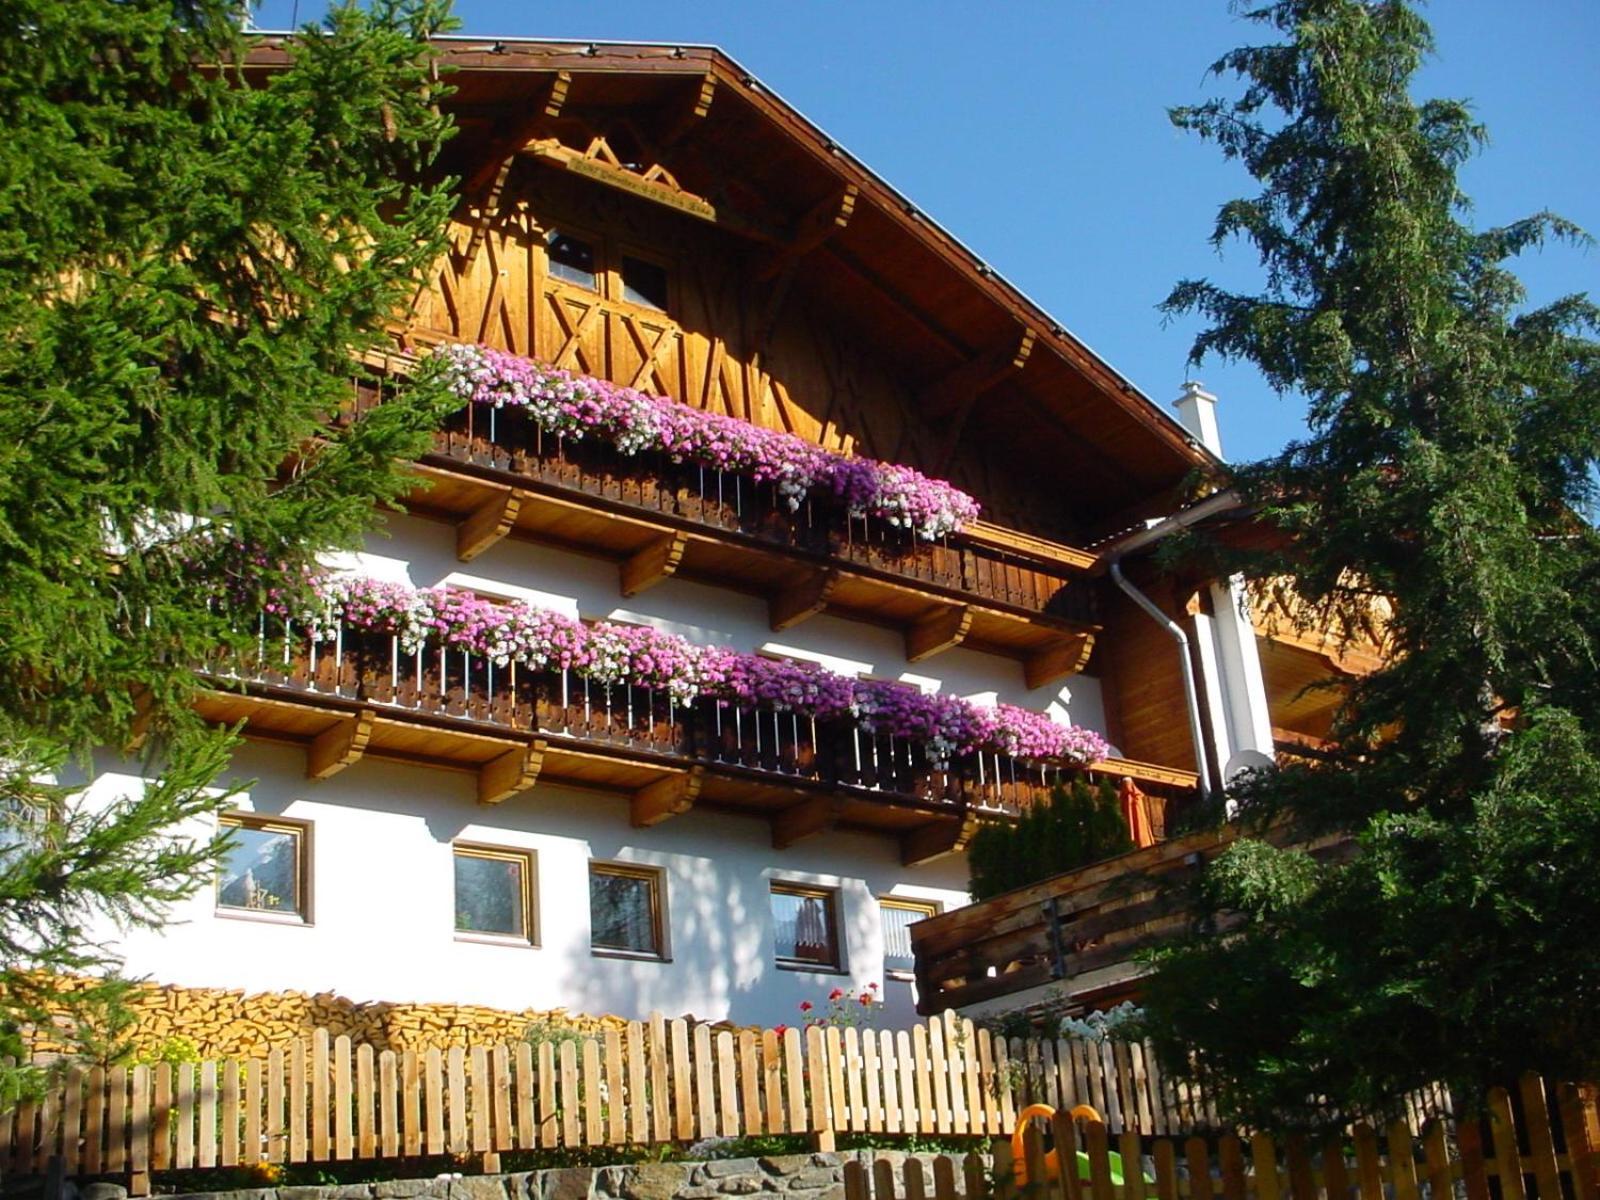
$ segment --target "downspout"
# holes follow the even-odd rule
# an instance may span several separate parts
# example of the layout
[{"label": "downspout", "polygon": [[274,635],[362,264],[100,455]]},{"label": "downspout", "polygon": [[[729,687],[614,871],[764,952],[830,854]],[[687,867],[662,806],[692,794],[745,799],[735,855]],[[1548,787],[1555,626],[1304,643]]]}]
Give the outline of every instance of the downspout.
[{"label": "downspout", "polygon": [[1126,578],[1117,559],[1111,559],[1108,572],[1119,588],[1172,637],[1178,646],[1190,730],[1197,766],[1197,783],[1201,802],[1206,803],[1211,793],[1209,759],[1204,737],[1189,640],[1184,630]]},{"label": "downspout", "polygon": [[1127,537],[1109,549],[1105,560],[1111,577],[1118,587],[1173,638],[1178,648],[1191,736],[1197,767],[1197,783],[1201,801],[1206,801],[1213,792],[1209,760],[1203,727],[1189,639],[1184,629],[1125,577],[1120,565],[1121,559],[1133,551],[1149,546],[1171,534],[1207,519],[1242,507],[1244,502],[1237,492],[1230,489],[1213,495],[1185,510],[1175,514]]}]

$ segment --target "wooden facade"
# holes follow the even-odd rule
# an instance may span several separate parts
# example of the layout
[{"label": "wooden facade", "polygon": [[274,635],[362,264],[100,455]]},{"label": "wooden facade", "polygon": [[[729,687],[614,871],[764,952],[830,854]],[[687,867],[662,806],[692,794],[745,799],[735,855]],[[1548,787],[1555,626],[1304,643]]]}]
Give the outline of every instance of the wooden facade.
[{"label": "wooden facade", "polygon": [[[445,342],[481,343],[804,438],[831,450],[899,463],[954,483],[981,501],[984,520],[933,544],[809,505],[792,515],[761,489],[663,463],[623,462],[596,446],[548,445],[509,414],[459,414],[420,464],[412,512],[453,525],[463,563],[506,537],[611,559],[624,598],[675,576],[767,598],[774,631],[823,612],[900,631],[911,663],[960,647],[995,656],[995,670],[1038,690],[1084,670],[1101,681],[1109,735],[1123,756],[1102,769],[1181,791],[1196,769],[1172,644],[1104,579],[1093,545],[1185,502],[1219,466],[1190,435],[945,231],[715,49],[443,39],[439,50],[455,93],[446,102],[459,128],[437,168],[461,181],[448,246],[393,327],[394,350],[357,370],[350,411],[377,403],[424,351]],[[1016,812],[1055,780],[1033,764],[1004,796],[992,770],[979,781],[897,749],[875,767],[806,738],[708,736],[696,717],[552,720],[568,703],[549,690],[491,697],[469,678],[414,679],[405,694],[354,659],[321,667],[294,656],[270,669],[243,669],[207,709],[261,737],[306,744],[315,775],[366,753],[478,773],[483,799],[496,800],[548,777],[628,793],[645,824],[700,803],[775,813],[774,842],[843,825],[885,829],[902,838],[907,863],[962,847],[976,817]],[[268,72],[283,61],[283,47],[266,37],[253,48],[249,69]]]}]

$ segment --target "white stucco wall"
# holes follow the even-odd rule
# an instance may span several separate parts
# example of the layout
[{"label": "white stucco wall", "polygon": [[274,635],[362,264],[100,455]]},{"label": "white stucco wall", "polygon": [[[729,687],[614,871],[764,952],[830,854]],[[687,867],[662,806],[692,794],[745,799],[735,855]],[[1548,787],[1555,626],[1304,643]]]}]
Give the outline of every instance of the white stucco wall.
[{"label": "white stucco wall", "polygon": [[[935,900],[947,908],[966,903],[966,866],[958,856],[911,869],[901,865],[895,838],[835,831],[774,851],[766,820],[696,809],[644,831],[629,826],[627,798],[542,784],[497,806],[480,806],[473,775],[364,758],[325,782],[308,782],[300,749],[249,743],[236,757],[232,778],[243,782],[238,810],[309,822],[310,902],[304,924],[217,910],[211,888],[179,907],[166,929],[130,933],[119,943],[131,974],[176,984],[338,992],[358,1000],[446,1001],[643,1016],[652,1011],[765,1024],[797,1022],[802,999],[819,1004],[835,985],[857,992],[874,982],[882,984],[889,1022],[902,1025],[914,1017],[911,984],[885,977],[877,897],[891,894]],[[917,681],[922,686],[1027,705],[1104,730],[1098,684],[1082,676],[1030,694],[1014,661],[959,649],[911,667],[897,632],[825,616],[773,636],[763,599],[673,579],[628,602],[619,601],[616,567],[606,561],[504,541],[467,566],[456,561],[452,527],[398,516],[358,559],[360,570],[420,586],[451,582],[529,599],[582,616],[647,621],[697,640],[818,657],[838,669]],[[535,854],[538,946],[489,944],[455,935],[453,841],[529,850]],[[663,871],[669,962],[599,958],[590,951],[589,861],[637,862]],[[777,968],[768,887],[777,878],[836,889],[843,962],[839,974]],[[140,783],[122,763],[107,759],[92,791],[103,798]]]}]

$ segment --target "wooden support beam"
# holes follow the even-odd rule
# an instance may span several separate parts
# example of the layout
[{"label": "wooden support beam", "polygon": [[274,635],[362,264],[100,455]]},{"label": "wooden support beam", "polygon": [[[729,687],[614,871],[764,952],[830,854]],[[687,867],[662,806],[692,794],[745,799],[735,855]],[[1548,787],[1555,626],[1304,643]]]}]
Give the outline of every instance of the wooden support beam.
[{"label": "wooden support beam", "polygon": [[519,489],[509,489],[492,498],[473,511],[457,527],[457,558],[467,563],[506,536],[514,526],[527,493]]},{"label": "wooden support beam", "polygon": [[901,857],[904,867],[921,865],[964,850],[978,829],[980,822],[976,813],[969,812],[958,820],[940,820],[908,831],[901,839]]},{"label": "wooden support beam", "polygon": [[534,786],[538,778],[547,746],[545,739],[535,739],[532,743],[512,749],[484,764],[478,771],[478,799],[480,804],[490,805],[499,803]]},{"label": "wooden support beam", "polygon": [[1035,330],[1023,328],[1017,343],[1010,349],[974,358],[922,392],[919,401],[924,418],[941,426],[941,436],[931,459],[932,469],[943,470],[954,455],[969,417],[981,396],[1007,378],[1021,371],[1030,357],[1036,338]]},{"label": "wooden support beam", "polygon": [[912,624],[905,632],[906,657],[909,662],[920,662],[961,644],[967,636],[974,615],[968,605],[957,605],[938,610]]},{"label": "wooden support beam", "polygon": [[487,231],[499,213],[509,175],[519,152],[537,134],[544,123],[560,116],[571,82],[571,74],[562,70],[548,82],[542,96],[533,102],[524,116],[512,126],[510,131],[492,142],[484,161],[462,186],[462,195],[469,199],[482,193],[482,199],[478,201],[479,215],[463,256],[463,263],[459,273],[465,277],[487,235]]},{"label": "wooden support beam", "polygon": [[674,531],[657,538],[622,562],[619,567],[621,594],[625,597],[635,596],[676,573],[687,545],[687,534]]},{"label": "wooden support beam", "polygon": [[801,801],[777,812],[771,817],[771,841],[774,849],[785,849],[806,838],[831,831],[835,826],[842,806],[840,802],[828,797],[819,797]]},{"label": "wooden support beam", "polygon": [[316,780],[327,779],[361,758],[369,742],[375,722],[375,711],[363,708],[356,716],[341,720],[315,737],[307,748],[307,777]]},{"label": "wooden support beam", "polygon": [[839,580],[839,573],[833,569],[819,572],[797,585],[776,593],[769,597],[769,625],[774,632],[786,630],[823,611]]},{"label": "wooden support beam", "polygon": [[716,76],[707,73],[694,85],[692,94],[678,115],[662,132],[656,143],[662,147],[670,147],[686,139],[699,130],[710,110],[716,93],[717,81]]},{"label": "wooden support beam", "polygon": [[1064,636],[1060,643],[1032,655],[1023,662],[1025,683],[1029,689],[1035,689],[1080,672],[1088,663],[1094,644],[1094,634],[1086,632]]},{"label": "wooden support beam", "polygon": [[789,266],[819,247],[831,237],[848,226],[859,198],[859,188],[854,184],[848,184],[839,192],[825,198],[797,221],[787,243],[773,250],[754,270],[754,277],[761,282],[776,278]]},{"label": "wooden support beam", "polygon": [[695,766],[687,772],[671,775],[651,783],[635,792],[632,797],[630,807],[631,825],[636,828],[650,827],[688,811],[693,807],[703,785],[705,773],[704,767]]}]

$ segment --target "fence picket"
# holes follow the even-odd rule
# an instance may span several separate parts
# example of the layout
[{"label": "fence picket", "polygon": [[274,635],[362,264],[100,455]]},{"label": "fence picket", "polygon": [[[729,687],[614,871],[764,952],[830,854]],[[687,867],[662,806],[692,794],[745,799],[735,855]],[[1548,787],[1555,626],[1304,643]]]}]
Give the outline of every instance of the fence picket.
[{"label": "fence picket", "polygon": [[448,1048],[445,1055],[446,1107],[445,1116],[446,1120],[447,1148],[451,1154],[465,1154],[470,1146],[468,1123],[466,1061],[465,1047],[455,1045]]},{"label": "fence picket", "polygon": [[782,1134],[790,1128],[784,1112],[782,1047],[778,1034],[773,1030],[764,1030],[761,1036],[761,1066],[764,1089],[765,1117],[765,1132],[769,1134]]},{"label": "fence picket", "polygon": [[926,1185],[921,1162],[914,1158],[907,1158],[904,1163],[903,1170],[903,1181],[906,1200],[926,1200]]},{"label": "fence picket", "polygon": [[1487,1112],[1490,1120],[1492,1141],[1495,1152],[1496,1171],[1501,1191],[1501,1200],[1525,1200],[1526,1192],[1522,1175],[1517,1136],[1509,1095],[1502,1086],[1489,1089]]},{"label": "fence picket", "polygon": [[1107,1128],[1104,1123],[1097,1121],[1088,1121],[1084,1133],[1085,1151],[1089,1160],[1090,1182],[1093,1200],[1115,1200],[1111,1176]]},{"label": "fence picket", "polygon": [[333,1156],[342,1161],[351,1159],[354,1153],[352,1127],[354,1096],[351,1045],[348,1035],[341,1035],[334,1041],[333,1068],[333,1084],[331,1094],[333,1125]]},{"label": "fence picket", "polygon": [[898,1058],[895,1033],[885,1030],[877,1033],[878,1059],[882,1075],[881,1084],[884,1110],[883,1125],[885,1132],[899,1133],[902,1128],[900,1089],[898,1078]]},{"label": "fence picket", "polygon": [[1546,1092],[1542,1078],[1532,1073],[1523,1075],[1519,1087],[1528,1142],[1533,1162],[1534,1174],[1541,1199],[1561,1196],[1560,1173],[1557,1162]]},{"label": "fence picket", "polygon": [[442,1154],[446,1149],[443,1068],[443,1057],[438,1047],[428,1047],[423,1058],[424,1087],[426,1095],[426,1141],[427,1153],[433,1155]]},{"label": "fence picket", "polygon": [[717,1117],[714,1098],[713,1069],[711,1050],[711,1033],[708,1026],[701,1024],[693,1030],[693,1056],[695,1091],[695,1101],[698,1111],[698,1137],[705,1138],[717,1136]]},{"label": "fence picket", "polygon": [[1600,1127],[1600,1109],[1595,1102],[1594,1087],[1582,1087],[1568,1083],[1559,1086],[1558,1094],[1561,1123],[1567,1149],[1576,1200],[1595,1200],[1600,1194]]},{"label": "fence picket", "polygon": [[538,1046],[538,1074],[540,1145],[544,1148],[553,1148],[558,1144],[560,1131],[555,1048],[547,1042]]},{"label": "fence picket", "polygon": [[[193,1063],[180,1063],[177,1072],[177,1116],[175,1168],[186,1169],[195,1166],[195,1071]],[[108,1152],[106,1164],[108,1170],[112,1169]]]},{"label": "fence picket", "polygon": [[1191,1200],[1213,1200],[1212,1178],[1206,1143],[1202,1138],[1190,1136],[1184,1143],[1185,1155],[1189,1178],[1189,1193]]},{"label": "fence picket", "polygon": [[830,1109],[826,1073],[826,1060],[821,1029],[814,1025],[805,1030],[805,1062],[811,1109],[809,1127],[812,1132],[824,1132],[835,1128],[830,1119]]},{"label": "fence picket", "polygon": [[865,1131],[867,1127],[864,1079],[864,1057],[862,1052],[860,1031],[852,1026],[843,1030],[843,1062],[846,1086],[847,1113],[846,1128],[853,1132]]},{"label": "fence picket", "polygon": [[1156,1182],[1156,1200],[1179,1200],[1179,1185],[1174,1144],[1171,1140],[1163,1139],[1155,1144],[1153,1154]]},{"label": "fence picket", "polygon": [[695,1128],[693,1106],[693,1083],[689,1055],[689,1036],[687,1024],[683,1018],[677,1018],[670,1023],[670,1070],[675,1122],[673,1126],[677,1140],[692,1140],[695,1136]]},{"label": "fence picket", "polygon": [[638,1145],[651,1141],[651,1133],[646,1076],[646,1051],[645,1028],[640,1021],[630,1021],[627,1027],[627,1062],[630,1140]]},{"label": "fence picket", "polygon": [[[1259,1132],[1250,1137],[1256,1194],[1259,1200],[1278,1200],[1282,1188],[1274,1143],[1268,1134]],[[1416,1200],[1414,1193],[1410,1200]]]},{"label": "fence picket", "polygon": [[937,1115],[933,1105],[931,1072],[928,1044],[929,1039],[927,1027],[919,1024],[911,1030],[911,1039],[913,1051],[915,1098],[917,1118],[914,1128],[920,1132],[931,1133],[938,1132]]},{"label": "fence picket", "polygon": [[560,1117],[562,1145],[569,1148],[578,1146],[581,1142],[580,1129],[580,1106],[577,1044],[571,1041],[563,1041],[559,1048],[559,1099],[557,1107]]},{"label": "fence picket", "polygon": [[672,1137],[671,1110],[669,1099],[668,1046],[665,1018],[660,1012],[651,1012],[649,1019],[648,1054],[651,1095],[651,1136],[655,1142],[666,1142]]},{"label": "fence picket", "polygon": [[1362,1200],[1385,1200],[1381,1168],[1377,1146],[1376,1136],[1370,1125],[1358,1122],[1352,1130],[1352,1139],[1355,1150],[1358,1193]]},{"label": "fence picket", "polygon": [[791,1027],[783,1033],[784,1077],[787,1086],[786,1105],[787,1132],[800,1133],[810,1129],[810,1115],[806,1103],[805,1081],[800,1030]]},{"label": "fence picket", "polygon": [[304,1039],[298,1039],[291,1044],[289,1060],[289,1085],[287,1098],[289,1135],[289,1161],[295,1163],[306,1162],[307,1078],[307,1048]]},{"label": "fence picket", "polygon": [[229,1059],[223,1065],[221,1089],[220,1137],[219,1160],[222,1166],[229,1167],[238,1165],[239,1153],[241,1089],[241,1063],[235,1059]]},{"label": "fence picket", "polygon": [[[1287,1165],[1290,1192],[1293,1200],[1319,1200],[1314,1172],[1305,1137],[1299,1134],[1292,1134],[1286,1140],[1285,1154]],[[1435,1193],[1432,1200],[1445,1200],[1445,1193]]]},{"label": "fence picket", "polygon": [[[269,1049],[267,1064],[266,1136],[267,1140],[267,1162],[276,1164],[285,1161],[286,1146],[284,1118],[285,1093],[285,1070],[284,1055],[280,1046]],[[164,1099],[162,1094],[165,1081],[158,1070],[157,1093],[158,1123],[162,1121],[170,1103],[170,1098]],[[166,1166],[166,1151],[168,1140],[164,1132],[157,1139],[157,1160],[153,1165],[159,1169]]]},{"label": "fence picket", "polygon": [[490,1077],[487,1047],[476,1045],[470,1048],[467,1059],[468,1069],[469,1108],[467,1112],[467,1142],[472,1152],[480,1154],[489,1152],[492,1146]]},{"label": "fence picket", "polygon": [[363,1043],[357,1048],[355,1077],[356,1097],[356,1124],[357,1142],[356,1153],[360,1158],[369,1159],[376,1157],[378,1150],[376,1124],[374,1048],[368,1043]]},{"label": "fence picket", "polygon": [[[511,1049],[505,1043],[498,1043],[490,1050],[491,1081],[491,1102],[493,1121],[491,1145],[496,1152],[512,1150],[515,1146],[514,1131],[512,1120],[512,1098]],[[619,1090],[616,1106],[620,1109],[621,1103]]]},{"label": "fence picket", "polygon": [[134,1067],[130,1072],[131,1102],[129,1114],[129,1155],[130,1191],[134,1194],[149,1194],[151,1120],[150,1101],[150,1066],[141,1064]]},{"label": "fence picket", "polygon": [[423,1089],[421,1083],[422,1064],[416,1049],[407,1049],[400,1056],[400,1083],[402,1098],[402,1142],[405,1154],[409,1156],[421,1155],[424,1144],[424,1132],[422,1116],[422,1097]]},{"label": "fence picket", "polygon": [[400,1084],[397,1056],[392,1049],[385,1049],[378,1056],[378,1100],[380,1128],[380,1154],[384,1157],[396,1157],[400,1154],[401,1135],[400,1116],[398,1103]]},{"label": "fence picket", "polygon": [[738,1137],[740,1133],[739,1106],[736,1080],[737,1074],[737,1065],[733,1035],[725,1030],[717,1033],[714,1042],[718,1097],[720,1105],[720,1136],[725,1137]]},{"label": "fence picket", "polygon": [[[928,1023],[927,1030],[928,1055],[927,1061],[937,1133],[948,1134],[952,1131],[952,1117],[949,1089],[950,1074],[944,1041],[944,1029],[941,1021],[935,1020]],[[1037,1042],[1031,1042],[1030,1046],[1036,1050]]]},{"label": "fence picket", "polygon": [[1411,1130],[1412,1125],[1401,1119],[1391,1123],[1387,1135],[1389,1173],[1392,1183],[1395,1200],[1420,1200]]},{"label": "fence picket", "polygon": [[1245,1200],[1245,1168],[1240,1139],[1235,1134],[1226,1134],[1217,1140],[1217,1154],[1221,1193],[1225,1200]]},{"label": "fence picket", "polygon": [[1051,1125],[1058,1161],[1072,1163],[1072,1169],[1058,1172],[1057,1189],[1061,1200],[1082,1200],[1083,1186],[1076,1167],[1076,1154],[1081,1140],[1076,1122],[1067,1110],[1057,1110],[1052,1119]]},{"label": "fence picket", "polygon": [[310,1066],[310,1153],[313,1161],[322,1162],[330,1159],[330,1085],[331,1081],[330,1038],[327,1028],[318,1028],[313,1031]]},{"label": "fence picket", "polygon": [[68,1068],[64,1078],[65,1095],[62,1110],[62,1154],[64,1174],[70,1179],[78,1173],[83,1102],[84,1071],[82,1065],[74,1064]]},{"label": "fence picket", "polygon": [[604,1084],[609,1102],[607,1108],[606,1137],[610,1145],[622,1145],[626,1140],[626,1124],[625,1087],[623,1073],[622,1033],[615,1029],[607,1029],[604,1033]]}]

